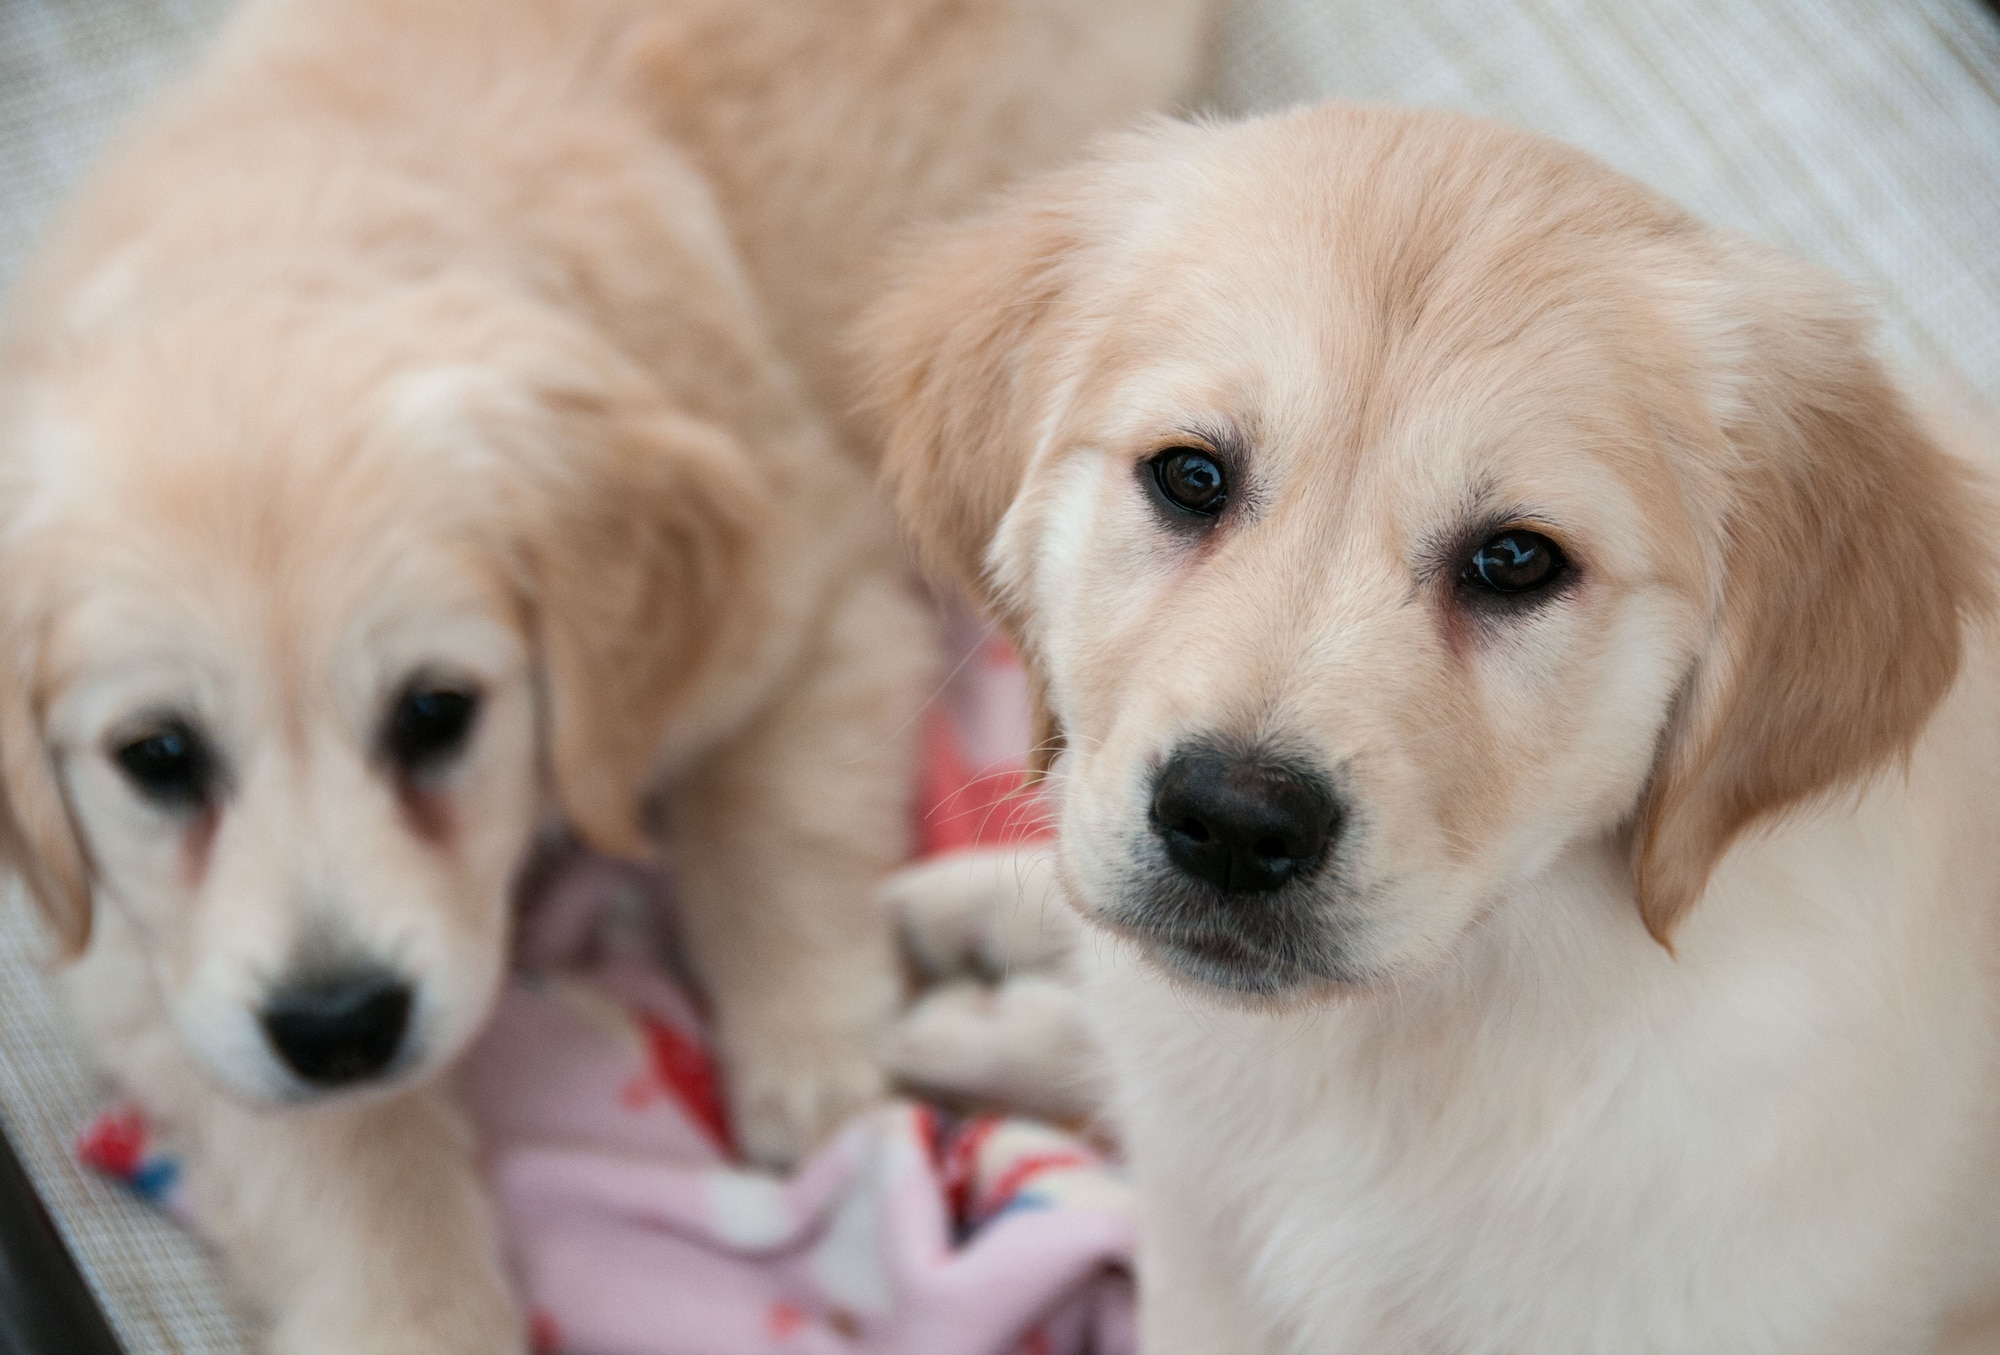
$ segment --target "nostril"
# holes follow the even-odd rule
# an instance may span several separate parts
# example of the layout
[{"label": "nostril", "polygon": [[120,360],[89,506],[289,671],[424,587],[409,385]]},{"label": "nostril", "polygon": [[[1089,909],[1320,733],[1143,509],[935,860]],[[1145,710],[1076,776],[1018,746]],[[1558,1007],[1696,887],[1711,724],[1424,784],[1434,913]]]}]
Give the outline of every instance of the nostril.
[{"label": "nostril", "polygon": [[1289,845],[1283,838],[1272,836],[1258,838],[1253,844],[1252,850],[1260,857],[1268,860],[1291,859],[1300,854],[1293,851]]},{"label": "nostril", "polygon": [[374,1078],[392,1066],[405,1038],[413,996],[409,984],[380,969],[363,969],[339,975],[291,982],[276,988],[261,1013],[262,1025],[275,1052],[300,1078],[319,1086],[332,1087]]},{"label": "nostril", "polygon": [[1173,830],[1197,843],[1207,843],[1211,835],[1206,825],[1196,818],[1188,817],[1175,824]]}]

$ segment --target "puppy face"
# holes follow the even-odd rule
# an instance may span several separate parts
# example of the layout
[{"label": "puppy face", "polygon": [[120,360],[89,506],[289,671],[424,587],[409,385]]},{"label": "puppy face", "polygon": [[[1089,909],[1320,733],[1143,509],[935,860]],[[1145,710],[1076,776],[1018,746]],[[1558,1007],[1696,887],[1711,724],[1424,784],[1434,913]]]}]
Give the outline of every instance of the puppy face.
[{"label": "puppy face", "polygon": [[501,973],[508,882],[538,810],[528,654],[503,596],[474,570],[398,524],[375,522],[368,542],[310,552],[275,600],[247,566],[164,524],[130,524],[124,539],[94,540],[89,593],[53,622],[46,646],[47,746],[95,870],[98,899],[121,910],[142,936],[169,1011],[188,1046],[220,1081],[249,1096],[286,1099],[350,1081],[394,1078],[454,1054],[484,1014]]},{"label": "puppy face", "polygon": [[[16,665],[5,688],[8,799],[19,855],[50,914],[79,942],[92,906],[115,909],[140,940],[164,1005],[190,1053],[220,1083],[251,1099],[281,1102],[408,1081],[451,1060],[483,1020],[505,967],[511,883],[551,791],[585,833],[613,849],[633,845],[643,769],[667,719],[661,707],[618,706],[624,682],[667,691],[694,638],[677,624],[627,639],[600,609],[624,592],[649,608],[652,572],[692,573],[703,498],[704,450],[616,427],[617,393],[579,390],[602,375],[547,354],[530,369],[481,351],[452,319],[481,309],[472,297],[367,302],[336,322],[270,297],[213,303],[30,371],[18,385],[8,489],[7,625]],[[383,334],[428,337],[426,356],[384,353]],[[665,475],[689,498],[671,512],[645,482]],[[578,595],[558,559],[596,575],[594,601]],[[587,426],[565,425],[560,410],[583,408]]]},{"label": "puppy face", "polygon": [[[1703,612],[1701,551],[1660,468],[1599,452],[1632,444],[1645,425],[1623,394],[1640,371],[1545,320],[1516,347],[1448,353],[1449,336],[1417,336],[1403,356],[1370,351],[1365,289],[1344,289],[1303,312],[1251,277],[1203,279],[1207,305],[1177,286],[1153,302],[1192,319],[1184,344],[1107,381],[1100,405],[1078,407],[1057,438],[1068,451],[1036,465],[999,532],[996,555],[1034,608],[1053,707],[1068,738],[1063,801],[1067,868],[1078,892],[1107,922],[1145,938],[1162,961],[1202,981],[1250,991],[1377,977],[1434,957],[1481,912],[1578,834],[1610,831],[1637,802],[1668,707],[1697,646]],[[1255,368],[1196,374],[1209,343],[1222,353],[1259,352]],[[1369,369],[1394,397],[1373,401],[1328,374]]]},{"label": "puppy face", "polygon": [[[1915,428],[1867,354],[1860,328],[1814,277],[1715,236],[1604,168],[1547,143],[1445,116],[1332,108],[1228,129],[1161,128],[945,243],[871,322],[879,399],[892,417],[891,474],[919,545],[970,583],[1022,643],[1066,752],[1059,771],[1064,867],[1073,897],[1173,973],[1225,993],[1280,999],[1427,969],[1493,907],[1528,906],[1535,875],[1574,843],[1631,833],[1637,903],[1663,941],[1741,827],[1889,756],[1912,735],[1956,666],[1958,613],[1983,595],[1983,566],[1957,473]],[[1857,535],[1882,543],[1925,584],[1887,586],[1851,557]]]}]

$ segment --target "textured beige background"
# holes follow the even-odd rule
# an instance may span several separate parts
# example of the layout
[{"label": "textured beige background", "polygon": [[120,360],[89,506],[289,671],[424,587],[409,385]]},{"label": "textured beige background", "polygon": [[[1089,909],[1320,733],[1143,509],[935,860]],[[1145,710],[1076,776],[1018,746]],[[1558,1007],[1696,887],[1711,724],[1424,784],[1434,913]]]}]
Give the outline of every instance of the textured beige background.
[{"label": "textured beige background", "polygon": [[[1573,140],[1676,196],[1709,218],[1793,249],[1851,276],[1882,304],[1889,346],[1916,380],[1975,394],[2000,409],[2000,23],[1973,0],[1236,0],[1216,59],[1214,103],[1231,111],[1268,108],[1328,94],[1440,104],[1485,113]],[[66,1142],[100,1095],[67,1051],[35,966],[42,942],[24,905],[0,897],[0,1108],[132,1352],[233,1352],[243,1348],[204,1253],[151,1213],[73,1167]],[[186,66],[230,0],[0,0],[0,283],[10,276],[60,194],[147,90]]]}]

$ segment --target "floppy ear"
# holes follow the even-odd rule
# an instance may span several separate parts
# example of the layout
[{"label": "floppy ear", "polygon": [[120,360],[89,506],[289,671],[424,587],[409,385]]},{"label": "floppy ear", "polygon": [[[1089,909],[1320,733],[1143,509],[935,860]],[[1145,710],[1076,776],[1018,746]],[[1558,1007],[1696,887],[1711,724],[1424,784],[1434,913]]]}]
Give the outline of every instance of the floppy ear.
[{"label": "floppy ear", "polygon": [[1723,299],[1698,324],[1720,373],[1717,417],[1727,449],[1719,602],[1712,635],[1663,742],[1636,826],[1634,848],[1639,902],[1646,925],[1663,945],[1702,891],[1716,862],[1745,828],[1904,755],[1957,675],[1963,620],[1991,602],[1992,565],[1980,528],[1984,499],[1963,466],[1938,447],[1871,352],[1872,326],[1817,272],[1746,245],[1727,243]]},{"label": "floppy ear", "polygon": [[752,619],[740,616],[753,519],[764,494],[740,446],[722,429],[652,406],[634,413],[579,400],[559,413],[566,443],[585,465],[542,465],[519,527],[543,670],[548,768],[559,804],[574,829],[596,849],[631,857],[642,852],[645,804],[670,719],[727,629]]},{"label": "floppy ear", "polygon": [[0,788],[4,788],[4,813],[0,815],[0,845],[59,940],[61,958],[73,958],[82,952],[90,937],[92,917],[90,869],[43,734],[35,706],[34,668],[38,646],[31,641],[10,637],[12,653],[0,674]]},{"label": "floppy ear", "polygon": [[932,236],[864,319],[857,334],[864,362],[866,400],[885,432],[883,472],[905,530],[926,569],[960,583],[976,606],[1008,633],[1028,670],[1035,720],[1035,770],[1046,770],[1060,745],[1027,617],[990,574],[988,552],[1002,519],[1022,487],[1058,356],[1061,307],[1078,230],[1066,196],[1043,189],[976,222]]}]

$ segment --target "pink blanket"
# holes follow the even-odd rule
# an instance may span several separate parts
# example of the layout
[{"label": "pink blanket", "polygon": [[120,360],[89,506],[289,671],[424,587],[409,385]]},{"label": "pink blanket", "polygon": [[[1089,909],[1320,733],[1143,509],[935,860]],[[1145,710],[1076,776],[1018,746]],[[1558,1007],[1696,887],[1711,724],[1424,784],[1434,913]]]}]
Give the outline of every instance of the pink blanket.
[{"label": "pink blanket", "polygon": [[[855,1122],[789,1181],[732,1166],[724,1104],[695,1009],[644,933],[666,886],[632,868],[578,853],[547,880],[524,928],[524,964],[463,1071],[464,1087],[484,1135],[518,1282],[531,1308],[539,1351],[599,1355],[1132,1355],[1131,1208],[1120,1174],[1079,1139],[1043,1125],[1010,1119],[956,1120],[921,1104],[889,1105]],[[929,853],[1016,839],[1039,831],[1018,794],[1027,727],[1020,674],[1005,651],[960,628],[962,664],[940,702],[928,735],[921,838]],[[81,1137],[78,1155],[175,1209],[178,1173],[133,1111],[105,1114]]]}]

